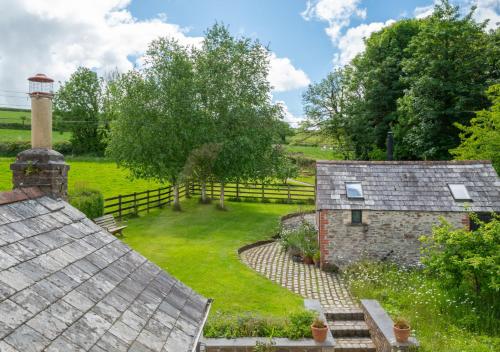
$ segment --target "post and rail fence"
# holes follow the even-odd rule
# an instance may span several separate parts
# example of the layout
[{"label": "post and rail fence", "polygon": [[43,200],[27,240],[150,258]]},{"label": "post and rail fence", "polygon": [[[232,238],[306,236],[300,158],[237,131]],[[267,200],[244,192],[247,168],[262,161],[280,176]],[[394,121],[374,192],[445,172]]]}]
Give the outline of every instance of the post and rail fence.
[{"label": "post and rail fence", "polygon": [[[229,183],[224,185],[224,194],[227,201],[245,201],[291,203],[308,203],[313,204],[315,199],[315,187],[312,185],[305,185],[265,183]],[[174,196],[173,186],[167,186],[154,189],[106,198],[104,204],[104,213],[112,215],[120,219],[144,212],[149,212],[151,209],[158,208],[173,204]],[[196,182],[189,182],[179,187],[179,197],[183,198],[191,196],[196,196],[201,194],[201,185]],[[220,183],[214,182],[206,182],[206,196],[213,199],[220,197]]]}]

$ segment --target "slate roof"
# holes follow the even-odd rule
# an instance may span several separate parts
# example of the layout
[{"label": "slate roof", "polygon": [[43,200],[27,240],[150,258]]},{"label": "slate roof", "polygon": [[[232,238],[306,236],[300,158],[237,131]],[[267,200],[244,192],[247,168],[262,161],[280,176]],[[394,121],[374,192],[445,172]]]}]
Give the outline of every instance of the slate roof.
[{"label": "slate roof", "polygon": [[0,193],[0,352],[63,351],[80,351],[111,352],[120,351],[167,352],[192,351],[199,336],[211,302],[199,295],[95,224],[68,203],[43,196],[35,190]]},{"label": "slate roof", "polygon": [[[356,161],[317,161],[317,188],[316,203],[317,209],[333,210],[346,209],[423,211],[451,211],[458,212],[463,211],[466,204],[471,211],[484,212],[500,211],[500,179],[489,161],[394,161],[378,162]],[[447,184],[465,184],[472,199],[470,202],[455,201],[449,189]],[[347,199],[346,194],[345,182],[361,182],[364,195],[364,199]]]}]

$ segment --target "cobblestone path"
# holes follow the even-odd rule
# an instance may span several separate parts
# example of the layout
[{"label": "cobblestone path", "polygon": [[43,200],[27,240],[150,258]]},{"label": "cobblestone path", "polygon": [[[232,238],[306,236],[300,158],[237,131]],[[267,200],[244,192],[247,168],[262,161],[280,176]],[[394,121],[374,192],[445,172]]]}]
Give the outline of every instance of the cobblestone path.
[{"label": "cobblestone path", "polygon": [[271,280],[306,298],[316,299],[319,300],[325,310],[348,308],[356,308],[357,305],[352,298],[347,288],[341,279],[337,274],[324,272],[312,265],[306,265],[302,263],[293,262],[288,254],[281,250],[280,244],[274,242],[249,249],[239,254],[244,263]]}]

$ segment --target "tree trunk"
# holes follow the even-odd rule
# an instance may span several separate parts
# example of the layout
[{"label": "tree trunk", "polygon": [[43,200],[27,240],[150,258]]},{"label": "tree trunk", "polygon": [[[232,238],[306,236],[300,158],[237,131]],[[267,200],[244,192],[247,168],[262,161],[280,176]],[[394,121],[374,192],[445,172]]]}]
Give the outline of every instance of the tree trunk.
[{"label": "tree trunk", "polygon": [[221,210],[225,209],[224,204],[224,184],[225,183],[221,182],[220,187],[220,200],[219,207]]},{"label": "tree trunk", "polygon": [[207,181],[203,180],[201,182],[201,199],[202,203],[206,204],[207,203],[206,188],[206,182]]},{"label": "tree trunk", "polygon": [[181,209],[179,197],[179,186],[180,185],[176,184],[174,186],[174,198],[173,209],[176,211],[180,211]]},{"label": "tree trunk", "polygon": [[186,199],[192,198],[191,197],[190,190],[189,188],[190,184],[188,180],[186,183],[185,181],[185,195]]}]

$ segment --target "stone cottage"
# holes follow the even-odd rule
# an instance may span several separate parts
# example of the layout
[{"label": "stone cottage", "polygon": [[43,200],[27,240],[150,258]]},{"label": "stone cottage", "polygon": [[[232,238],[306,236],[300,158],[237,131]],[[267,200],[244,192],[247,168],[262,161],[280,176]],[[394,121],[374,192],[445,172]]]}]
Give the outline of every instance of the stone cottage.
[{"label": "stone cottage", "polygon": [[456,227],[470,227],[474,225],[469,218],[469,212],[475,212],[483,218],[488,218],[492,212],[500,212],[500,179],[489,161],[317,161],[316,200],[316,213],[319,231],[319,240],[323,267],[331,265],[342,267],[361,259],[390,260],[406,265],[413,265],[419,262],[420,246],[419,237],[424,234],[430,234],[433,225],[439,224],[441,216]]},{"label": "stone cottage", "polygon": [[[201,296],[94,223],[66,201],[68,167],[61,154],[51,149],[51,93],[38,90],[30,93],[32,100],[32,141],[33,149],[20,153],[12,166],[14,191],[0,193],[0,352],[52,352],[85,351],[102,352],[125,351],[164,352],[195,351],[212,301]],[[42,74],[33,78],[37,83],[45,83],[49,79]]]}]

